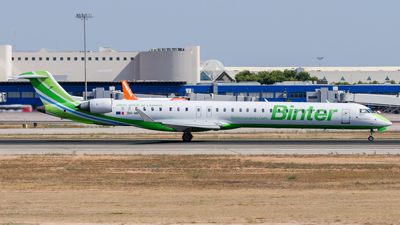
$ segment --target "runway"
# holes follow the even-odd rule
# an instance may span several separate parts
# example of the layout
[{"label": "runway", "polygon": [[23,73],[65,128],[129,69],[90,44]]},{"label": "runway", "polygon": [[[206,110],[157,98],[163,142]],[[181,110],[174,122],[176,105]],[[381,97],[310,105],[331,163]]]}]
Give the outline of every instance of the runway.
[{"label": "runway", "polygon": [[230,155],[237,154],[241,155],[262,154],[400,154],[400,140],[376,140],[372,142],[365,140],[194,140],[191,142],[183,142],[180,140],[0,140],[0,154],[76,154],[80,155],[87,154],[139,154],[143,155],[152,154],[183,154],[187,155],[208,154],[225,154]]}]

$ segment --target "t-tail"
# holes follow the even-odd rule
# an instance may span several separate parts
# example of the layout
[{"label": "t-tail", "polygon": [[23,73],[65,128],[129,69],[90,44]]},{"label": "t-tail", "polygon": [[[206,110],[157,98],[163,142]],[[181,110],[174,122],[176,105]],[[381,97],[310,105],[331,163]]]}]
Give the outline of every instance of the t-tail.
[{"label": "t-tail", "polygon": [[83,101],[83,98],[69,95],[58,83],[50,73],[46,71],[32,71],[28,72],[13,77],[18,78],[28,79],[31,83],[42,102],[44,106],[38,108],[38,111],[45,112],[46,106],[51,105],[62,105],[68,107],[74,107],[80,104],[79,101]]}]

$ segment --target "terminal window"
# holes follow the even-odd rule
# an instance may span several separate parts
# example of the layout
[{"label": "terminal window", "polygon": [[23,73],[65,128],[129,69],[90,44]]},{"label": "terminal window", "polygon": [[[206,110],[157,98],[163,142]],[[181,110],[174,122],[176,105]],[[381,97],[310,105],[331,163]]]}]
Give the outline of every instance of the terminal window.
[{"label": "terminal window", "polygon": [[20,98],[20,92],[8,92],[8,96],[6,97],[11,98]]},{"label": "terminal window", "polygon": [[262,95],[263,98],[274,98],[274,92],[263,92]]},{"label": "terminal window", "polygon": [[302,98],[302,92],[291,92],[290,94],[290,98]]},{"label": "terminal window", "polygon": [[22,92],[21,95],[22,98],[33,98],[33,92]]}]

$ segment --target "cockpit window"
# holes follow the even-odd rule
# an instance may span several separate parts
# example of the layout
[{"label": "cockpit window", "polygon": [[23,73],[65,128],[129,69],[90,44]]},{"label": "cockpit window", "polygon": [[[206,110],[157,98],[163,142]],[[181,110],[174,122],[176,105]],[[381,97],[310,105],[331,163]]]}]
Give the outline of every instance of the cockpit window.
[{"label": "cockpit window", "polygon": [[376,113],[370,109],[360,109],[360,113]]}]

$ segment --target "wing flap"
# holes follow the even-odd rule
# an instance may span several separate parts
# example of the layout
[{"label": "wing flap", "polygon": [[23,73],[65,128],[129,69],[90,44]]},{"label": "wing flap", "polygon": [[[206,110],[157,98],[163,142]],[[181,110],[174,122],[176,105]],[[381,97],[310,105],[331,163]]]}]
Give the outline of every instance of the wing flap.
[{"label": "wing flap", "polygon": [[162,125],[176,130],[177,131],[182,132],[190,130],[194,128],[210,130],[219,130],[220,128],[220,126],[214,123],[184,123],[178,122],[180,123],[172,122],[161,122]]}]

